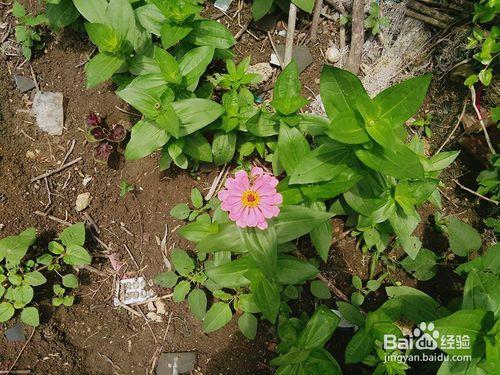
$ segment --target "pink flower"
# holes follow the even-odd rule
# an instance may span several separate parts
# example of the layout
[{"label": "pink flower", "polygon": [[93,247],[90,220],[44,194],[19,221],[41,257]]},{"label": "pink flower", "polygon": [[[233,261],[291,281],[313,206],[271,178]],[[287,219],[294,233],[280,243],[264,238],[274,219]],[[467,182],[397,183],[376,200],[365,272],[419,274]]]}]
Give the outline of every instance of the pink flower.
[{"label": "pink flower", "polygon": [[246,172],[241,170],[235,173],[235,178],[228,178],[225,185],[226,189],[219,192],[218,196],[222,203],[221,208],[225,211],[229,212],[229,218],[242,228],[249,227],[257,227],[260,229],[265,229],[269,226],[265,220],[278,216],[280,210],[278,206],[282,203],[282,195],[277,192],[276,187],[278,180],[273,176],[264,172],[262,168],[254,167],[251,171],[250,179]]}]

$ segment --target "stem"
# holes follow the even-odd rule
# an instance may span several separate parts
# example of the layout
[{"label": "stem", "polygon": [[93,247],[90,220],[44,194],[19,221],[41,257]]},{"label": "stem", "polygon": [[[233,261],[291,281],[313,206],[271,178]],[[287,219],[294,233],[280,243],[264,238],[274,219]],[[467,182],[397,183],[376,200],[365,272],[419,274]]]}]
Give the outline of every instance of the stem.
[{"label": "stem", "polygon": [[473,85],[471,85],[470,88],[471,96],[472,100],[472,104],[478,118],[484,134],[487,143],[491,153],[496,155],[496,152],[492,144],[488,133],[482,116],[476,102],[476,93],[475,89]]},{"label": "stem", "polygon": [[285,49],[284,62],[285,67],[292,61],[293,51],[294,36],[296,24],[297,8],[295,4],[292,1],[290,4],[288,21],[287,30],[286,45]]},{"label": "stem", "polygon": [[311,28],[311,33],[310,37],[312,42],[316,42],[317,40],[317,33],[320,20],[321,12],[323,5],[323,0],[316,0],[313,16]]}]

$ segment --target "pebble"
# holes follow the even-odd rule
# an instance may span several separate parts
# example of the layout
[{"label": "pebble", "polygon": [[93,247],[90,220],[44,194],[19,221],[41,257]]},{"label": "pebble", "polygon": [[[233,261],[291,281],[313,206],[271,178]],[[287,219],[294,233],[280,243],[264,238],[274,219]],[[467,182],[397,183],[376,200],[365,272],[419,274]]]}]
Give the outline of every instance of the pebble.
[{"label": "pebble", "polygon": [[327,61],[331,63],[335,63],[339,61],[341,56],[341,54],[338,48],[334,45],[332,45],[326,50],[325,54]]},{"label": "pebble", "polygon": [[32,115],[36,117],[36,122],[38,127],[45,132],[51,135],[62,135],[64,118],[63,109],[63,94],[59,92],[37,92],[33,100]]},{"label": "pebble", "polygon": [[260,75],[262,79],[262,83],[267,81],[272,77],[273,73],[273,69],[271,65],[269,63],[263,62],[264,63],[259,63],[251,66],[248,68],[247,73],[255,73]]},{"label": "pebble", "polygon": [[84,210],[89,206],[92,199],[92,197],[90,193],[86,192],[78,195],[76,201],[76,211],[80,212]]}]

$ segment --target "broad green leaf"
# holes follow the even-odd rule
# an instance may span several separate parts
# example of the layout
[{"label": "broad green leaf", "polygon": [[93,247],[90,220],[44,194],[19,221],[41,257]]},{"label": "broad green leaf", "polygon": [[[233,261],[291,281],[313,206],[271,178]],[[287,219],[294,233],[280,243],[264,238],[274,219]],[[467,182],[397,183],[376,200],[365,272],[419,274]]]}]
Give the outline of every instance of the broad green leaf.
[{"label": "broad green leaf", "polygon": [[[312,151],[305,154],[294,168],[290,178],[290,184],[303,184],[314,183],[333,180],[341,172],[347,168],[347,164],[354,156],[352,149],[344,144],[336,142],[327,142]],[[280,152],[280,157],[283,155]]]},{"label": "broad green leaf", "polygon": [[460,310],[444,318],[434,321],[435,331],[440,333],[436,342],[440,343],[443,336],[452,335],[456,337],[468,335],[471,347],[462,349],[452,348],[440,348],[449,355],[471,355],[474,357],[480,357],[484,354],[485,350],[483,338],[493,326],[494,320],[493,312],[482,310]]},{"label": "broad green leaf", "polygon": [[64,262],[69,265],[90,265],[92,260],[90,255],[87,250],[80,246],[74,244],[70,244],[66,249],[66,253],[63,257]]},{"label": "broad green leaf", "polygon": [[388,120],[377,119],[373,120],[367,121],[366,126],[366,131],[374,141],[384,148],[391,150],[394,148],[397,138]]},{"label": "broad green leaf", "polygon": [[448,315],[448,311],[445,308],[441,307],[439,303],[422,291],[409,287],[404,286],[386,287],[385,289],[389,298],[394,298],[401,301],[402,305],[402,314],[412,321],[417,322],[425,321],[426,322],[438,319],[443,316]]},{"label": "broad green leaf", "polygon": [[327,115],[332,120],[337,113],[353,112],[357,109],[356,102],[370,100],[358,77],[348,71],[329,66],[325,66],[322,71],[321,76],[320,90],[321,96]]},{"label": "broad green leaf", "polygon": [[229,251],[239,253],[247,252],[242,240],[238,227],[233,223],[229,223],[221,226],[219,232],[208,236],[198,243],[196,248],[198,252],[210,252]]},{"label": "broad green leaf", "polygon": [[59,30],[65,27],[70,25],[74,22],[79,18],[80,14],[74,5],[72,0],[61,0],[58,4],[46,3],[46,14],[50,27],[55,30]]},{"label": "broad green leaf", "polygon": [[85,227],[84,223],[80,222],[67,227],[61,233],[59,237],[61,241],[66,247],[70,245],[74,245],[83,246],[85,242]]},{"label": "broad green leaf", "polygon": [[295,127],[292,128],[284,124],[281,124],[279,132],[278,141],[279,159],[280,163],[286,171],[288,175],[292,175],[295,169],[308,154],[310,151],[310,147],[308,142],[304,135]]},{"label": "broad green leaf", "polygon": [[29,247],[35,243],[36,237],[36,232],[35,228],[31,227],[22,232],[16,236],[9,236],[4,238],[0,240],[0,261],[5,258],[8,262],[14,265],[19,264],[20,260],[25,256]]},{"label": "broad green leaf", "polygon": [[200,209],[203,205],[203,198],[200,191],[196,188],[193,188],[191,192],[191,201],[195,208]]},{"label": "broad green leaf", "polygon": [[115,30],[122,39],[130,39],[126,37],[136,28],[135,17],[134,12],[130,3],[128,0],[110,0],[107,8],[105,18],[106,16],[107,24],[109,25]]},{"label": "broad green leaf", "polygon": [[357,325],[358,327],[362,327],[364,325],[365,319],[364,315],[360,312],[358,308],[354,306],[349,303],[341,301],[337,301],[337,305],[342,317],[351,323]]},{"label": "broad green leaf", "polygon": [[380,107],[380,119],[386,119],[394,127],[401,125],[417,112],[424,100],[431,80],[430,74],[410,79],[390,87],[380,93],[374,98],[374,102]]},{"label": "broad green leaf", "polygon": [[74,274],[69,274],[62,276],[62,285],[68,288],[77,288],[79,284],[78,279]]},{"label": "broad green leaf", "polygon": [[15,310],[12,304],[8,302],[1,302],[0,305],[0,323],[6,322],[10,320],[14,314]]},{"label": "broad green leaf", "polygon": [[180,120],[180,124],[179,135],[182,137],[190,134],[212,123],[224,113],[224,107],[213,101],[206,99],[201,99],[197,98],[195,99],[190,99],[180,100],[173,103],[172,104],[176,113]]},{"label": "broad green leaf", "polygon": [[315,1],[313,0],[292,0],[293,3],[298,7],[303,10],[309,13],[312,13],[314,7]]},{"label": "broad green leaf", "polygon": [[244,276],[249,270],[249,263],[247,258],[243,257],[221,265],[214,267],[207,268],[206,273],[208,277],[221,287],[226,288],[238,288],[249,284],[249,280]]},{"label": "broad green leaf", "polygon": [[421,241],[417,237],[413,237],[412,234],[420,222],[420,217],[414,208],[413,213],[405,213],[402,209],[397,208],[388,219],[394,231],[398,237],[398,240],[406,253],[413,259],[415,259],[421,247]]},{"label": "broad green leaf", "polygon": [[135,14],[138,21],[142,26],[146,30],[151,33],[157,36],[161,36],[161,30],[162,26],[165,22],[165,17],[154,4],[148,4],[143,6],[136,8],[135,10]]},{"label": "broad green leaf", "polygon": [[406,179],[410,178],[417,179],[422,179],[424,176],[424,170],[417,155],[405,145],[397,142],[393,150],[385,149],[374,143],[370,149],[358,148],[355,153],[362,163],[375,170],[400,179]]},{"label": "broad green leaf", "polygon": [[190,241],[197,242],[202,241],[210,235],[217,236],[218,232],[218,223],[204,222],[197,221],[192,223],[191,223],[184,226],[179,230],[179,234],[183,237]]},{"label": "broad green leaf", "polygon": [[359,182],[364,176],[356,170],[352,169],[348,169],[343,171],[331,181],[317,184],[301,186],[301,190],[304,195],[312,201],[323,201],[331,199],[349,190]]},{"label": "broad green leaf", "polygon": [[313,264],[307,261],[301,260],[293,256],[281,254],[278,257],[278,263],[276,279],[281,285],[294,285],[301,284],[306,281],[315,278],[319,271]]},{"label": "broad green leaf", "polygon": [[153,122],[146,120],[141,120],[132,128],[130,141],[128,143],[125,152],[125,158],[128,160],[136,160],[146,156],[152,153],[167,143],[170,137],[165,131],[160,129],[153,124]]},{"label": "broad green leaf", "polygon": [[98,23],[107,24],[108,22],[106,15],[106,9],[109,3],[105,0],[73,0],[74,5],[82,16],[90,22],[94,23]]},{"label": "broad green leaf", "polygon": [[266,0],[254,0],[252,4],[252,9],[253,19],[256,21],[260,20],[263,17],[271,10],[273,3],[272,1]]},{"label": "broad green leaf", "polygon": [[189,42],[197,46],[208,46],[220,49],[227,49],[232,47],[236,42],[230,31],[222,24],[214,20],[197,20],[190,24],[193,29],[188,35],[186,39]]},{"label": "broad green leaf", "polygon": [[176,247],[172,252],[171,259],[177,273],[183,276],[187,276],[193,271],[195,267],[193,259],[183,250]]},{"label": "broad green leaf", "polygon": [[249,313],[258,313],[261,311],[260,310],[257,305],[256,305],[252,295],[250,294],[240,294],[238,298],[236,305],[235,303],[235,308],[243,311]]},{"label": "broad green leaf", "polygon": [[212,144],[212,152],[214,157],[214,161],[216,165],[221,165],[229,162],[233,159],[235,151],[237,137],[235,133],[215,132]]},{"label": "broad green leaf", "polygon": [[414,181],[399,181],[394,192],[394,198],[399,205],[403,208],[405,212],[409,213],[413,210],[413,206],[417,206],[424,203],[438,187],[439,180],[429,179],[424,180]]},{"label": "broad green leaf", "polygon": [[298,346],[303,349],[307,349],[322,348],[330,338],[337,327],[340,320],[339,317],[324,305],[320,305],[315,311],[304,329],[300,334],[298,338]]},{"label": "broad green leaf", "polygon": [[278,244],[286,243],[302,236],[308,233],[315,228],[332,217],[333,215],[327,212],[322,212],[309,208],[301,206],[286,206],[281,208],[281,211],[278,217],[273,220],[277,235]]},{"label": "broad green leaf", "polygon": [[356,333],[351,339],[348,344],[346,348],[345,355],[345,364],[351,364],[358,363],[364,360],[367,355],[372,351],[375,341],[372,337],[369,331],[364,328],[360,328]]},{"label": "broad green leaf", "polygon": [[34,294],[34,289],[30,286],[26,285],[22,285],[12,289],[12,297],[15,302],[15,305],[17,309],[16,303],[18,303],[21,307],[26,305],[32,301]]},{"label": "broad green leaf", "polygon": [[468,275],[464,287],[464,291],[462,309],[480,309],[494,312],[496,320],[500,315],[500,280],[499,276],[488,273],[472,270]]},{"label": "broad green leaf", "polygon": [[272,225],[267,230],[261,230],[257,228],[241,228],[240,231],[242,238],[242,240],[251,258],[256,265],[263,273],[267,278],[272,280],[276,274],[278,265],[277,238],[276,231]]},{"label": "broad green leaf", "polygon": [[33,286],[39,286],[44,284],[48,281],[47,280],[43,274],[38,271],[31,271],[33,272],[29,272],[24,275],[24,281],[30,285]]},{"label": "broad green leaf", "polygon": [[259,137],[267,137],[279,134],[279,123],[273,118],[274,114],[263,110],[261,110],[249,119],[246,123],[247,130],[253,134]]},{"label": "broad green leaf", "polygon": [[104,24],[94,23],[85,23],[85,29],[88,35],[90,40],[99,47],[99,52],[116,52],[119,47],[120,41],[119,36],[114,29]]},{"label": "broad green leaf", "polygon": [[126,62],[124,58],[104,52],[101,52],[95,56],[87,63],[85,67],[86,75],[86,84],[87,88],[91,88],[110,79],[122,66]]},{"label": "broad green leaf", "polygon": [[213,59],[215,49],[213,47],[205,46],[190,49],[180,60],[179,65],[180,71],[183,78],[183,82],[187,90],[194,91],[198,85],[199,79],[204,73],[206,69]]},{"label": "broad green leaf", "polygon": [[206,314],[207,302],[207,298],[205,293],[202,289],[195,288],[189,293],[188,298],[188,304],[191,312],[198,320],[203,320]]},{"label": "broad green leaf", "polygon": [[172,271],[165,271],[158,274],[154,277],[154,283],[163,287],[167,288],[171,288],[175,286],[177,282],[178,278],[178,276]]},{"label": "broad green leaf", "polygon": [[196,161],[208,162],[212,162],[212,150],[210,145],[204,135],[198,132],[190,134],[190,136],[185,138],[185,142],[183,150],[184,153],[189,156]]},{"label": "broad green leaf", "polygon": [[168,49],[184,38],[193,30],[192,27],[186,24],[178,24],[174,22],[169,22],[167,21],[162,24],[160,31],[162,45],[164,49]]},{"label": "broad green leaf", "polygon": [[240,330],[244,335],[244,336],[250,340],[252,340],[255,338],[257,331],[258,321],[256,317],[252,314],[244,312],[239,318],[238,321],[238,326]]},{"label": "broad green leaf", "polygon": [[22,322],[31,326],[36,327],[39,325],[39,313],[37,308],[33,307],[27,307],[22,310],[21,315],[21,320]]},{"label": "broad green leaf", "polygon": [[186,280],[182,280],[174,287],[173,294],[172,298],[174,302],[180,302],[184,301],[191,288],[191,286],[190,282]]},{"label": "broad green leaf", "polygon": [[319,299],[330,299],[331,297],[331,293],[327,285],[323,282],[319,280],[313,280],[310,285],[310,290],[312,295]]},{"label": "broad green leaf", "polygon": [[264,317],[268,320],[273,324],[275,323],[280,307],[281,301],[280,290],[279,286],[275,282],[271,282],[264,278],[260,278],[259,280],[252,281],[251,286],[251,291],[255,302],[261,311]]},{"label": "broad green leaf", "polygon": [[331,138],[337,141],[348,144],[362,144],[369,141],[370,138],[364,126],[364,120],[357,112],[335,112],[331,117],[330,125],[324,128],[324,133],[328,135]]},{"label": "broad green leaf", "polygon": [[[310,234],[311,241],[316,251],[322,260],[325,262],[327,261],[330,248],[333,241],[333,230],[331,222],[327,220],[312,230]],[[326,212],[326,205],[322,202],[315,202],[311,204],[311,208],[318,210],[320,212]]]},{"label": "broad green leaf", "polygon": [[173,92],[168,88],[168,84],[160,73],[150,73],[136,77],[131,83],[115,92],[121,98],[143,114],[146,118],[155,119],[159,116],[161,109],[165,107],[167,103],[162,104],[162,96],[171,93],[173,98]]},{"label": "broad green leaf", "polygon": [[275,100],[279,99],[288,100],[292,97],[297,96],[301,94],[301,84],[299,79],[298,66],[296,61],[291,61],[280,74],[276,80],[273,92],[273,99]]},{"label": "broad green leaf", "polygon": [[228,304],[223,302],[215,302],[212,306],[208,311],[203,321],[202,329],[205,333],[209,333],[218,330],[224,326],[230,321],[232,317],[232,313],[230,308]]},{"label": "broad green leaf", "polygon": [[183,220],[187,219],[191,211],[188,205],[184,203],[182,203],[173,207],[170,211],[170,215],[180,220]]},{"label": "broad green leaf", "polygon": [[467,256],[470,252],[479,250],[482,244],[482,239],[478,232],[472,227],[468,224],[461,221],[454,217],[450,217],[449,222],[447,226],[450,245],[450,249],[456,254],[463,257]]},{"label": "broad green leaf", "polygon": [[417,280],[426,281],[432,279],[436,275],[437,271],[437,262],[438,256],[432,251],[421,247],[415,259],[413,259],[409,256],[404,259],[401,264],[405,270],[413,275]]},{"label": "broad green leaf", "polygon": [[166,81],[175,84],[180,84],[182,80],[180,69],[179,65],[176,59],[168,52],[158,47],[154,47],[154,58],[158,64],[158,65],[163,76]]}]

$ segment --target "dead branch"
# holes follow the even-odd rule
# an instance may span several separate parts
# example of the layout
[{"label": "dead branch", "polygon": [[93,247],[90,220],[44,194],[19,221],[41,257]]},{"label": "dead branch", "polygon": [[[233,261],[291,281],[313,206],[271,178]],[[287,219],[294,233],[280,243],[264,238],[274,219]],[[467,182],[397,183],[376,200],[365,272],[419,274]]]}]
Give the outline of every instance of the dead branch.
[{"label": "dead branch", "polygon": [[297,7],[292,1],[290,4],[288,20],[287,29],[286,44],[284,58],[284,63],[285,67],[292,61],[293,51],[294,38],[296,23],[297,11]]},{"label": "dead branch", "polygon": [[406,8],[405,13],[405,14],[410,17],[414,18],[420,21],[431,25],[438,28],[445,29],[449,26],[448,25],[433,18],[425,15],[423,15],[412,10]]},{"label": "dead branch", "polygon": [[31,183],[37,181],[46,177],[48,177],[60,172],[69,167],[79,162],[84,158],[80,157],[72,161],[62,165],[59,167],[53,170],[47,172],[43,174],[31,179]]},{"label": "dead branch", "polygon": [[351,44],[346,67],[351,72],[356,75],[358,74],[362,56],[362,51],[364,40],[364,9],[366,4],[366,0],[353,0],[352,21]]},{"label": "dead branch", "polygon": [[431,7],[421,3],[415,0],[408,0],[407,7],[419,13],[432,18],[443,23],[448,25],[454,21],[454,18],[443,11],[437,10]]},{"label": "dead branch", "polygon": [[312,42],[316,42],[317,40],[317,33],[323,6],[323,0],[316,0],[316,2],[313,15],[310,38]]}]

